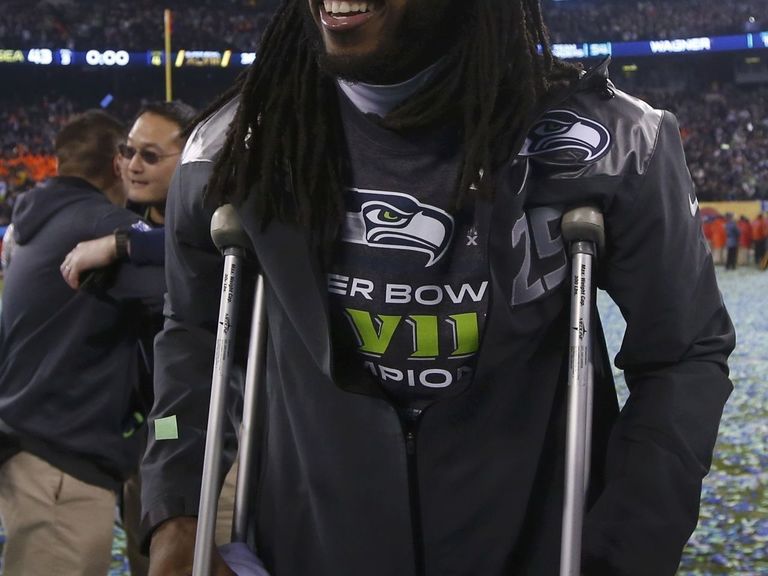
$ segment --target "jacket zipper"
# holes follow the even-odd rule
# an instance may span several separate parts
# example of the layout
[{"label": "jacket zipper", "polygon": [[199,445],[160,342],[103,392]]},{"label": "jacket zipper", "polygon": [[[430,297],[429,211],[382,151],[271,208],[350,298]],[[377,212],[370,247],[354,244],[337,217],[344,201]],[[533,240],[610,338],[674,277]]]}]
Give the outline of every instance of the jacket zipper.
[{"label": "jacket zipper", "polygon": [[[426,576],[424,543],[423,536],[417,457],[417,444],[418,428],[425,409],[417,408],[396,408],[400,419],[405,444],[411,523],[414,554],[415,576]],[[522,131],[522,135],[511,149],[517,151],[514,156],[519,158],[519,153],[530,130],[543,113],[565,101],[578,92],[585,89],[584,86],[592,79],[591,77],[605,67],[611,58],[607,56],[601,63],[590,70],[561,96],[536,113],[528,123],[526,129]],[[606,99],[613,97],[611,88],[606,87],[603,93]],[[326,334],[329,344],[329,349],[332,349],[330,329],[326,329]],[[292,176],[292,166],[287,162],[289,176]],[[334,369],[331,364],[330,373],[334,374]],[[488,329],[487,319],[484,332]],[[332,350],[330,356],[334,357]],[[490,311],[490,300],[488,308]],[[480,359],[478,354],[478,365]]]},{"label": "jacket zipper", "polygon": [[[424,539],[422,522],[417,455],[417,446],[418,428],[425,409],[417,408],[402,408],[398,410],[405,441],[410,510],[413,543],[415,570],[415,576],[426,576]],[[605,65],[605,60],[601,65],[594,68],[557,100],[555,104],[550,103],[546,109],[550,109],[571,97],[583,87],[586,81],[591,80],[590,76]],[[539,112],[522,133],[524,135],[516,145],[515,150],[520,150],[528,133],[541,114]],[[487,328],[487,321],[484,330]],[[612,97],[611,93],[608,97]]]},{"label": "jacket zipper", "polygon": [[407,470],[409,493],[411,522],[416,576],[426,576],[425,560],[419,484],[417,457],[417,441],[418,427],[424,410],[416,408],[406,408],[399,411],[404,436],[407,460]]}]

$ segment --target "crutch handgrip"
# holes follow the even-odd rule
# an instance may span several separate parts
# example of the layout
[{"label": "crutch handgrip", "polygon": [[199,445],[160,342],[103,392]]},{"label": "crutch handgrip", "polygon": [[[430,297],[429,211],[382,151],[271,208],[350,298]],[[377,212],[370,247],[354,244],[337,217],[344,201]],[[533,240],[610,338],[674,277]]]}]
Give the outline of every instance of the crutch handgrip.
[{"label": "crutch handgrip", "polygon": [[228,248],[238,247],[247,250],[251,249],[251,243],[250,239],[244,230],[239,216],[235,208],[230,204],[225,204],[217,208],[212,218],[210,228],[212,241],[221,252]]},{"label": "crutch handgrip", "polygon": [[580,241],[594,242],[597,247],[599,252],[603,251],[605,244],[604,222],[603,215],[596,207],[590,206],[585,206],[571,210],[563,215],[561,226],[563,238],[569,243]]}]

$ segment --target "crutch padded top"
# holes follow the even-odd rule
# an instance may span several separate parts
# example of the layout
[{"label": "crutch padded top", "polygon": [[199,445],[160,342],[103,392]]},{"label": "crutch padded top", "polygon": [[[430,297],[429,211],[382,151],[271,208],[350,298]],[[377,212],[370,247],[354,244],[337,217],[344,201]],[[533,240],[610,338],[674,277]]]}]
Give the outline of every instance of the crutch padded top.
[{"label": "crutch padded top", "polygon": [[598,251],[602,252],[605,242],[604,223],[603,214],[596,208],[592,206],[584,206],[567,211],[562,218],[561,227],[563,238],[570,243],[581,241],[593,242],[597,245]]},{"label": "crutch padded top", "polygon": [[226,204],[219,207],[215,212],[211,220],[211,238],[218,249],[222,251],[228,248],[238,247],[247,250],[252,250],[251,242],[248,236],[243,229],[240,218],[235,209],[231,204]]}]

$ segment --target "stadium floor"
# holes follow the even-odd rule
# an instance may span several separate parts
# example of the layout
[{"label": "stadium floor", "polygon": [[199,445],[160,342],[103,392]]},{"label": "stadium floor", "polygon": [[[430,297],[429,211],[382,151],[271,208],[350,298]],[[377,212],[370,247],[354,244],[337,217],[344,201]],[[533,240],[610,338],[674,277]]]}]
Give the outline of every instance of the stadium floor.
[{"label": "stadium floor", "polygon": [[[765,295],[768,284],[768,274],[749,268],[726,273],[721,268],[718,272],[721,290],[737,329],[737,347],[731,359],[731,373],[735,389],[726,407],[711,471],[704,484],[700,522],[684,554],[678,576],[741,575],[755,575],[768,574],[768,377],[768,318]],[[610,350],[615,357],[625,327],[617,308],[602,294],[599,303]],[[124,534],[116,524],[113,548],[113,561],[109,576],[128,576]],[[622,398],[626,398],[621,371],[615,371]],[[3,538],[0,527],[0,546]]]}]

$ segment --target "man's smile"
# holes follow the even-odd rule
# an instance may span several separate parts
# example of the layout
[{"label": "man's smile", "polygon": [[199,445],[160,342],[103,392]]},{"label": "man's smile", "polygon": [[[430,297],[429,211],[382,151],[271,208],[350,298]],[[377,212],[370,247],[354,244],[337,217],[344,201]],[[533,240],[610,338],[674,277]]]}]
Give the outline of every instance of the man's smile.
[{"label": "man's smile", "polygon": [[308,35],[318,48],[320,65],[327,74],[353,81],[375,84],[392,84],[405,81],[432,64],[445,54],[463,19],[462,0],[305,0],[305,8],[305,24],[313,26]]},{"label": "man's smile", "polygon": [[355,29],[361,26],[367,22],[378,12],[384,7],[378,2],[353,2],[333,0],[327,0],[318,4],[320,19],[323,25],[328,31],[338,32],[342,32]]}]

